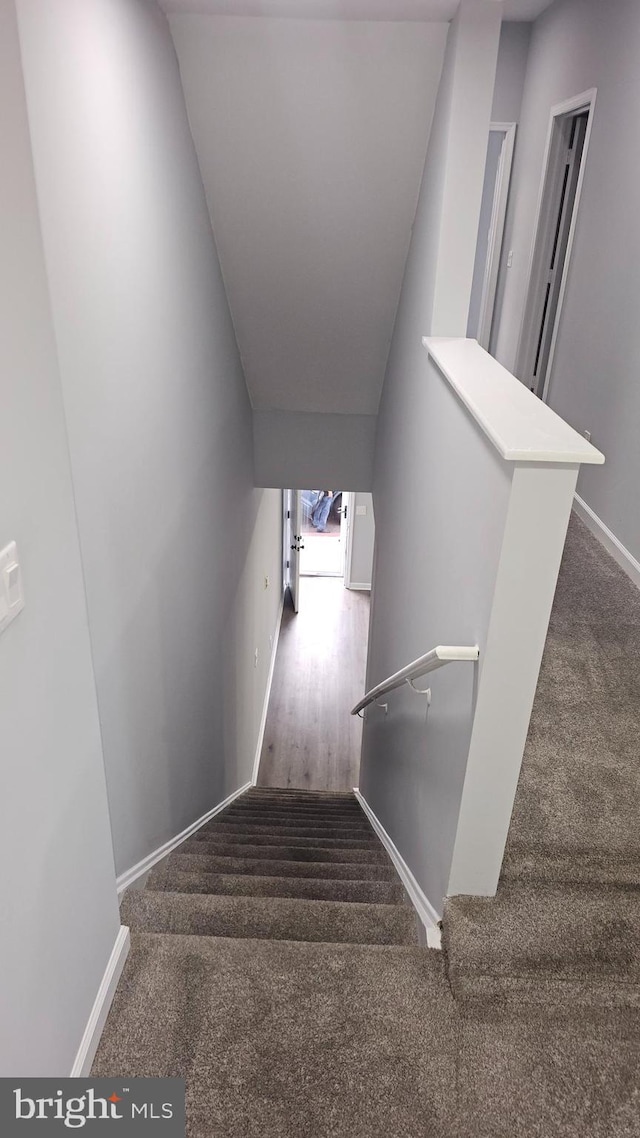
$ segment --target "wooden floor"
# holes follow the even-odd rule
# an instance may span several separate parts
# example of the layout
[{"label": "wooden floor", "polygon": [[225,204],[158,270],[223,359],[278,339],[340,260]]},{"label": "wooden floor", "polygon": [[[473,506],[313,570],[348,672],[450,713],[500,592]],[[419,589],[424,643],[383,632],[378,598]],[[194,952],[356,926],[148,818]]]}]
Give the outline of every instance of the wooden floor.
[{"label": "wooden floor", "polygon": [[350,790],[358,781],[362,724],[360,719],[350,715],[350,709],[364,693],[370,593],[344,589],[343,578],[303,577],[300,584],[299,612],[296,616],[287,604],[283,616],[260,765],[258,784],[262,786],[303,788],[314,790]]}]

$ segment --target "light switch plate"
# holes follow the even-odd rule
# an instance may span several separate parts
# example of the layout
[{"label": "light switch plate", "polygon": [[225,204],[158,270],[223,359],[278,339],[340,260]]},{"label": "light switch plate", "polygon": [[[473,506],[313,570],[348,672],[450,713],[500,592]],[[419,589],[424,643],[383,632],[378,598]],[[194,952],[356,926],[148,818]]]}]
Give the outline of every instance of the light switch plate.
[{"label": "light switch plate", "polygon": [[16,543],[12,541],[0,551],[0,634],[12,622],[25,606],[20,563]]}]

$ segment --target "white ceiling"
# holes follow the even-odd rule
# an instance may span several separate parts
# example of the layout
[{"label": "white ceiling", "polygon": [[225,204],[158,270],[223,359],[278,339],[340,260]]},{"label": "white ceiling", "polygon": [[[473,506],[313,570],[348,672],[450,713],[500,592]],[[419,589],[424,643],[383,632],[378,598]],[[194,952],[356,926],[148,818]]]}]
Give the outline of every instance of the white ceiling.
[{"label": "white ceiling", "polygon": [[[161,7],[168,13],[188,12],[215,15],[256,16],[325,19],[404,21],[447,21],[454,17],[459,0],[160,0]],[[529,20],[535,19],[553,0],[505,0],[504,19]]]},{"label": "white ceiling", "polygon": [[440,73],[446,33],[446,24],[267,20],[180,15],[171,19],[192,127],[250,395],[255,409],[373,414],[377,412]]}]

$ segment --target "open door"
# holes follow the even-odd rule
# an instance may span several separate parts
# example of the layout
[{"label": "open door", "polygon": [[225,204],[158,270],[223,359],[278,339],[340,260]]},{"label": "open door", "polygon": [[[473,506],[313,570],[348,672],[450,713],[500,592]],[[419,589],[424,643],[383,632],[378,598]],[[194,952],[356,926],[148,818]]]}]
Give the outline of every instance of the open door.
[{"label": "open door", "polygon": [[549,394],[554,352],[567,280],[594,107],[595,89],[552,108],[531,267],[519,347],[516,375],[539,397],[546,401]]},{"label": "open door", "polygon": [[299,490],[287,490],[285,496],[287,501],[285,535],[285,554],[287,571],[286,579],[291,595],[294,612],[298,613],[299,599],[300,565],[300,551],[304,548],[302,540],[301,509],[301,495]]},{"label": "open door", "polygon": [[341,561],[342,574],[345,578],[345,586],[348,563],[347,555],[350,550],[351,503],[349,493],[343,490],[341,496],[341,504],[339,508],[340,520],[340,539]]}]

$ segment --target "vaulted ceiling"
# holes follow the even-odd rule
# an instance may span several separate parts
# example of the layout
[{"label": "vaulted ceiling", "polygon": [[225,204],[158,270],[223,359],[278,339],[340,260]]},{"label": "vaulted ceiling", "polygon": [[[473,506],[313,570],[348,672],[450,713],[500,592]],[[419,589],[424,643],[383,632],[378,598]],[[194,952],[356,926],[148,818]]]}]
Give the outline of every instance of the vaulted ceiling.
[{"label": "vaulted ceiling", "polygon": [[375,414],[378,406],[440,74],[447,24],[251,19],[179,15],[171,20],[189,113],[250,396],[254,409]]},{"label": "vaulted ceiling", "polygon": [[[377,412],[439,81],[449,19],[457,8],[457,0],[164,0],[178,55],[187,105],[251,401],[257,411],[328,412],[371,415]],[[543,7],[546,0],[508,0],[521,8]],[[255,18],[255,14],[291,16],[302,11],[307,18]]]}]

